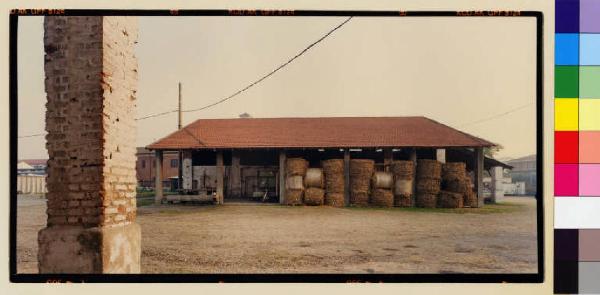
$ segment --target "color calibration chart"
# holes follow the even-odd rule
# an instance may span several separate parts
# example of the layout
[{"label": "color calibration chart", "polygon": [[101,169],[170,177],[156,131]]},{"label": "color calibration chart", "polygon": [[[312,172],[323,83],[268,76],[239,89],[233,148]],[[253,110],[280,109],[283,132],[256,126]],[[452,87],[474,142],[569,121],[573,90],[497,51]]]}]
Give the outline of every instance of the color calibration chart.
[{"label": "color calibration chart", "polygon": [[600,0],[556,0],[555,13],[555,132],[554,201],[555,207],[554,228],[554,292],[560,294],[600,294]]}]

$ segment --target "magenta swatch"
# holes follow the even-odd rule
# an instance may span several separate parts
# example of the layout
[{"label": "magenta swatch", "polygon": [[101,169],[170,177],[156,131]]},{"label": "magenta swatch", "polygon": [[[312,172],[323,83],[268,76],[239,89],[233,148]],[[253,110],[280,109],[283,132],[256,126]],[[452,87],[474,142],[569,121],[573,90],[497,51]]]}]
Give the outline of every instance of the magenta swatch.
[{"label": "magenta swatch", "polygon": [[578,190],[579,186],[578,177],[579,170],[578,168],[578,164],[555,164],[554,174],[554,184],[555,196],[578,196],[579,194]]}]

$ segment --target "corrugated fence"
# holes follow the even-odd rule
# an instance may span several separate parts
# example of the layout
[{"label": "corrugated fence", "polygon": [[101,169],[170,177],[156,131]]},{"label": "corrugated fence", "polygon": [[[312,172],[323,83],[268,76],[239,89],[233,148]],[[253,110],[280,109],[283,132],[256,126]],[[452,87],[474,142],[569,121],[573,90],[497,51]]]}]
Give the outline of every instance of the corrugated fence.
[{"label": "corrugated fence", "polygon": [[46,182],[46,175],[17,175],[17,193],[24,194],[40,194],[47,193]]}]

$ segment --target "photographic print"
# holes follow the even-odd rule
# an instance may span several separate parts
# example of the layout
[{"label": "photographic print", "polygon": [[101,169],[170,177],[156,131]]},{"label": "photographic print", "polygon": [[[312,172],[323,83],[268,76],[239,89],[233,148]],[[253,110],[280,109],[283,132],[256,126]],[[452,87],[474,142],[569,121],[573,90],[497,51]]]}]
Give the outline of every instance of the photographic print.
[{"label": "photographic print", "polygon": [[477,11],[415,12],[407,11],[175,10],[168,11],[16,10],[11,17],[14,80],[12,85],[14,148],[12,209],[13,279],[36,281],[52,278],[91,280],[172,281],[339,282],[356,281],[541,282],[543,263],[541,152],[542,108],[541,13],[529,11]]}]

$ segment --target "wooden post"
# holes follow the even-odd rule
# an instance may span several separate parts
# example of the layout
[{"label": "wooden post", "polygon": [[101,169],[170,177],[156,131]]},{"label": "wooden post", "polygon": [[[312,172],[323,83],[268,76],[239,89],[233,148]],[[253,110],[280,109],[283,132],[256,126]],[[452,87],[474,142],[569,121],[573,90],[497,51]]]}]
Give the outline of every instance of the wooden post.
[{"label": "wooden post", "polygon": [[286,151],[282,149],[282,150],[279,151],[279,200],[280,204],[284,204],[285,192],[285,178],[286,170],[285,166],[286,158]]},{"label": "wooden post", "polygon": [[345,149],[344,152],[344,206],[348,206],[350,202],[350,153],[349,149]]},{"label": "wooden post", "polygon": [[383,148],[384,158],[384,171],[388,172],[391,171],[391,167],[393,160],[393,152],[391,148],[385,148],[384,150]]},{"label": "wooden post", "polygon": [[160,204],[163,198],[162,172],[163,155],[163,151],[161,150],[156,150],[155,153],[156,168],[155,171],[155,204]]},{"label": "wooden post", "polygon": [[224,202],[224,169],[223,156],[223,152],[219,150],[216,155],[216,163],[217,191],[217,200],[218,204],[223,204]]},{"label": "wooden post", "polygon": [[484,155],[482,146],[475,149],[475,165],[474,174],[475,178],[474,181],[478,202],[478,207],[484,207],[483,182],[484,160]]},{"label": "wooden post", "polygon": [[417,152],[416,148],[412,148],[410,152],[410,157],[409,155],[410,161],[414,162],[413,163],[413,180],[412,185],[411,202],[412,206],[415,206],[416,202],[416,183],[417,179],[416,177],[417,157]]}]

